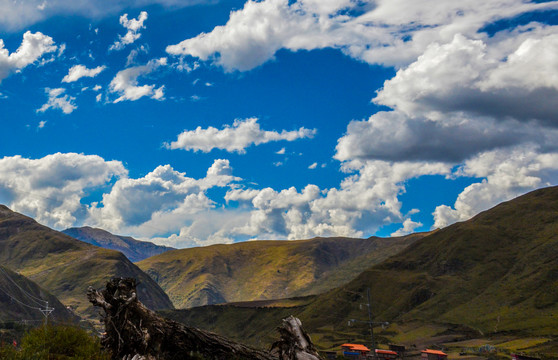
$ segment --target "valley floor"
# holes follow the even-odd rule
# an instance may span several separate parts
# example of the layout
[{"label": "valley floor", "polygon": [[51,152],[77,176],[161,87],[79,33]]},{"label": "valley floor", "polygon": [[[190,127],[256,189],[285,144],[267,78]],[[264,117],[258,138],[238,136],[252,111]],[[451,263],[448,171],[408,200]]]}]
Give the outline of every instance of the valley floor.
[{"label": "valley floor", "polygon": [[[472,360],[477,359],[510,359],[513,353],[535,356],[545,360],[550,359],[558,359],[558,336],[535,336],[518,333],[500,333],[483,336],[477,331],[463,326],[440,324],[426,324],[422,322],[392,323],[385,328],[377,327],[374,330],[377,347],[387,349],[390,344],[404,345],[407,350],[405,359],[420,359],[421,351],[428,348],[441,349],[449,355],[448,359]],[[280,320],[291,314],[295,315],[300,311],[300,307],[274,307],[252,308],[253,303],[243,303],[236,306],[209,306],[184,310],[164,311],[164,315],[189,325],[199,327],[222,334],[233,339],[256,347],[267,348],[278,336],[275,329]],[[316,329],[307,328],[314,343],[320,351],[334,351],[341,355],[340,344],[347,343],[370,345],[370,336],[367,327],[340,328],[332,326],[324,326]],[[234,331],[230,331],[230,326],[223,326],[222,322],[237,324]]]}]

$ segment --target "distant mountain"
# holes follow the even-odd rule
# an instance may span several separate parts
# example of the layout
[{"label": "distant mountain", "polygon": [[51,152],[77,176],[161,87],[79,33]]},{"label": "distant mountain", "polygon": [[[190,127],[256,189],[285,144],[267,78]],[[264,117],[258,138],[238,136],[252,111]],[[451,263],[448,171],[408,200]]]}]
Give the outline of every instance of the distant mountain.
[{"label": "distant mountain", "polygon": [[127,258],[133,262],[137,262],[147,258],[173,249],[172,247],[160,246],[150,242],[140,241],[128,236],[124,236],[114,235],[109,232],[102,229],[87,227],[81,227],[79,228],[71,228],[61,231],[64,233],[81,241],[97,246],[108,249],[116,250],[122,252]]},{"label": "distant mountain", "polygon": [[[531,338],[536,337],[553,338],[558,331],[556,317],[558,313],[558,186],[538,190],[499,205],[474,217],[468,221],[457,223],[435,232],[415,242],[399,253],[367,269],[350,282],[293,307],[267,307],[215,305],[183,310],[163,311],[169,317],[234,337],[255,344],[274,331],[269,325],[276,323],[288,313],[300,318],[313,339],[327,348],[337,346],[351,337],[367,336],[367,327],[348,327],[347,319],[367,319],[367,308],[362,309],[367,289],[371,290],[371,308],[374,321],[389,321],[397,324],[385,331],[386,336],[393,335],[403,326],[422,326],[420,333],[404,333],[399,339],[407,339],[412,342],[413,337],[423,336],[434,329],[451,329],[439,334],[451,337],[457,332],[489,336],[496,334],[502,336]],[[558,344],[554,341],[548,351],[556,352]]]},{"label": "distant mountain", "polygon": [[71,311],[66,308],[58,299],[32,281],[23,276],[16,273],[3,266],[0,266],[0,321],[13,321],[30,320],[36,323],[44,322],[44,317],[40,309],[45,309],[48,301],[48,307],[54,309],[49,316],[49,321],[64,323],[77,323],[81,319]]},{"label": "distant mountain", "polygon": [[134,277],[140,281],[138,296],[148,307],[155,309],[172,308],[172,303],[162,289],[148,276],[132,263],[120,252],[101,248],[79,241],[69,236],[39,224],[30,218],[12,211],[5,206],[0,205],[0,263],[36,282],[53,294],[66,305],[72,307],[81,316],[96,317],[96,312],[86,298],[87,287],[91,285],[96,288],[104,287],[108,279],[115,276]]},{"label": "distant mountain", "polygon": [[169,295],[175,307],[182,308],[218,303],[282,298],[320,293],[340,285],[351,280],[368,267],[385,259],[401,250],[418,239],[422,238],[426,234],[416,234],[411,236],[387,239],[379,238],[360,239],[352,238],[316,238],[308,240],[290,241],[253,241],[232,244],[174,250],[152,257],[137,263],[139,267],[151,276]]}]

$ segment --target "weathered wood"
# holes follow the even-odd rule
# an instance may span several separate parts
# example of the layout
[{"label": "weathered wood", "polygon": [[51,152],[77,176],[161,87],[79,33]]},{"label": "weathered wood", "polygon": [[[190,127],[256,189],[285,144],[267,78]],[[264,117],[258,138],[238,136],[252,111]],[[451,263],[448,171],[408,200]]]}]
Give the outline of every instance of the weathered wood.
[{"label": "weathered wood", "polygon": [[259,350],[233,341],[217,334],[181,324],[161,317],[147,308],[137,299],[136,280],[132,278],[114,278],[108,282],[104,290],[98,291],[90,287],[87,294],[90,302],[104,310],[102,318],[106,331],[101,341],[104,347],[111,352],[113,360],[146,360],[199,359],[199,355],[212,360],[238,359],[255,360],[277,360],[279,355],[280,360],[315,360],[320,359],[308,336],[301,327],[300,320],[292,317],[284,320],[284,325],[278,328],[282,338],[273,347],[278,350],[278,356],[270,351]]},{"label": "weathered wood", "polygon": [[320,360],[320,357],[309,336],[302,327],[301,321],[295,317],[291,316],[283,320],[283,324],[277,328],[281,337],[279,340],[272,344],[271,349],[277,349],[279,358],[281,360]]}]

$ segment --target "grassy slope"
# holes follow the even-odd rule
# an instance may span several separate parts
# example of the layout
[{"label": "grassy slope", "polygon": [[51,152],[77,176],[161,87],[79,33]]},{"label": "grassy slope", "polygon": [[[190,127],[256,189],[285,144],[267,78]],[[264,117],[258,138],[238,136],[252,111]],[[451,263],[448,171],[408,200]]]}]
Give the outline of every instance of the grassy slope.
[{"label": "grassy slope", "polygon": [[139,262],[138,266],[151,276],[169,295],[176,307],[183,308],[217,303],[282,298],[303,295],[315,294],[332,288],[350,280],[365,268],[384,259],[402,249],[423,235],[389,239],[374,238],[366,239],[342,238],[317,238],[309,240],[291,241],[256,241],[170,251]]},{"label": "grassy slope", "polygon": [[221,305],[209,305],[183,310],[165,310],[158,312],[163,316],[188,325],[200,328],[217,333],[245,344],[262,348],[267,348],[279,338],[276,329],[281,323],[281,319],[285,318],[292,314],[295,314],[301,311],[302,307],[298,306],[280,307],[262,307],[238,306],[227,304]]},{"label": "grassy slope", "polygon": [[378,319],[408,321],[417,319],[426,322],[443,322],[467,325],[484,333],[499,331],[519,331],[531,335],[551,334],[558,329],[553,315],[558,309],[558,187],[539,190],[502,204],[478,215],[469,221],[452,225],[415,243],[397,255],[367,270],[342,289],[337,289],[322,296],[302,314],[316,326],[320,326],[319,315],[324,313],[343,314],[356,314],[349,302],[357,300],[356,296],[348,291],[362,293],[370,286],[373,296],[373,309]]},{"label": "grassy slope", "polygon": [[90,227],[82,227],[80,228],[72,228],[61,231],[64,233],[79,240],[90,244],[108,249],[116,250],[121,252],[133,262],[140,261],[151,256],[157,255],[174,248],[156,245],[150,242],[140,241],[131,237],[114,235],[104,230]]},{"label": "grassy slope", "polygon": [[433,232],[427,233],[417,233],[401,237],[385,238],[372,237],[368,239],[371,246],[360,255],[346,261],[339,265],[325,272],[313,282],[307,286],[293,292],[290,296],[300,296],[320,294],[346,283],[353,279],[365,269],[386,259],[400,252],[415,241],[419,240]]},{"label": "grassy slope", "polygon": [[[438,231],[411,245],[398,254],[368,269],[346,285],[310,299],[308,304],[284,309],[268,310],[213,306],[173,311],[171,316],[196,326],[207,327],[253,344],[269,338],[269,324],[278,324],[282,316],[288,313],[299,316],[315,341],[324,348],[331,348],[349,340],[367,343],[366,328],[362,326],[347,327],[347,319],[367,319],[366,309],[359,309],[359,304],[364,303],[367,287],[371,289],[374,320],[396,322],[386,330],[376,329],[379,335],[400,343],[433,344],[436,338],[441,343],[460,335],[539,339],[552,338],[558,333],[557,317],[558,308],[558,186],[539,190],[499,205],[465,222],[455,224]],[[544,353],[557,353],[558,347],[555,341],[532,349]],[[218,311],[222,312],[219,318],[208,315]],[[260,319],[264,319],[246,323],[245,318]],[[488,343],[485,337],[481,342]]]},{"label": "grassy slope", "polygon": [[[42,308],[46,307],[44,301],[48,301],[48,306],[55,309],[49,317],[50,321],[69,323],[75,323],[79,322],[79,317],[69,310],[55,297],[32,281],[12,271],[5,267],[0,266],[0,321],[25,320],[43,321],[44,315],[38,310],[29,307]],[[11,297],[18,299],[14,301]],[[18,303],[23,302],[25,305]]]},{"label": "grassy slope", "polygon": [[135,277],[141,282],[138,295],[147,306],[157,309],[173,307],[169,299],[156,283],[133,264],[120,252],[99,248],[82,242],[37,223],[32,219],[11,211],[7,207],[0,205],[0,262],[36,282],[55,295],[66,305],[72,306],[78,314],[96,318],[96,312],[88,302],[86,296],[87,287],[92,286],[96,288],[103,287],[108,279],[115,276],[130,277]]}]

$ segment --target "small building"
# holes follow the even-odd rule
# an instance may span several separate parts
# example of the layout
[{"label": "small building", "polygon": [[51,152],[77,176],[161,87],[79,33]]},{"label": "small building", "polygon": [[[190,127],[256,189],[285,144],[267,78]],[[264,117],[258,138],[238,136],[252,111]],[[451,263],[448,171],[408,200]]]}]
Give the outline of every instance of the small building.
[{"label": "small building", "polygon": [[386,360],[397,359],[399,358],[399,354],[396,351],[379,349],[375,349],[376,359],[381,360]]},{"label": "small building", "polygon": [[343,355],[345,358],[357,360],[366,359],[369,353],[370,353],[370,349],[365,346],[361,344],[351,344],[347,343],[341,345],[342,351],[343,351]]},{"label": "small building", "polygon": [[447,354],[441,351],[437,350],[430,349],[426,349],[426,350],[421,351],[421,359],[432,360],[446,360],[448,356]]}]

